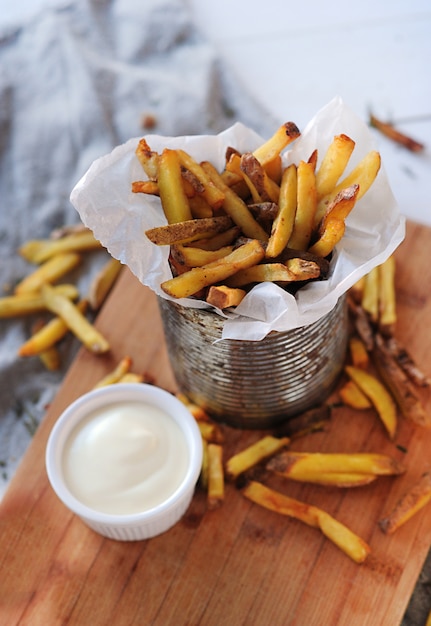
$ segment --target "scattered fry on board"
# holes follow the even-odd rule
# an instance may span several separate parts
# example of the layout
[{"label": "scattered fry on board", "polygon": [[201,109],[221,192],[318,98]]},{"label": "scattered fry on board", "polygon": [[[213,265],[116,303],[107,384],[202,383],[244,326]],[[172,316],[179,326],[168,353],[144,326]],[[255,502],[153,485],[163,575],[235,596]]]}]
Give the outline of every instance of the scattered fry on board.
[{"label": "scattered fry on board", "polygon": [[420,478],[401,498],[397,503],[395,507],[388,516],[379,521],[379,525],[382,531],[386,534],[392,534],[410,519],[427,504],[431,501],[431,472],[427,470]]}]

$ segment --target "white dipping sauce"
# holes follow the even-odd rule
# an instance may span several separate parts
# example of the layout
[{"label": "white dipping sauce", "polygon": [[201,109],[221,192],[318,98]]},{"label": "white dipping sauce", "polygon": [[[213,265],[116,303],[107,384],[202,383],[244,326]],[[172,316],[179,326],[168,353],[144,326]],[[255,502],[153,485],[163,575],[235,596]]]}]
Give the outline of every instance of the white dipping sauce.
[{"label": "white dipping sauce", "polygon": [[113,404],[90,413],[70,434],[65,446],[63,464],[64,478],[72,494],[85,505],[100,512],[119,515],[134,514],[153,508],[171,496],[183,480],[186,473],[189,459],[185,436],[176,422],[161,409],[136,401]]}]

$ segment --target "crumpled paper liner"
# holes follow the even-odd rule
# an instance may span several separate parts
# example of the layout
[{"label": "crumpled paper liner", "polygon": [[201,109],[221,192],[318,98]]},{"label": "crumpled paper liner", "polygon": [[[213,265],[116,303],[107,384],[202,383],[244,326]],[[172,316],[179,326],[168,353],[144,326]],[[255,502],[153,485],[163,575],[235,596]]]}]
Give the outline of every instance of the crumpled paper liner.
[{"label": "crumpled paper liner", "polygon": [[[346,221],[346,233],[333,254],[328,280],[309,283],[292,296],[274,283],[263,283],[254,287],[235,310],[218,314],[226,317],[222,339],[260,340],[272,331],[286,331],[313,323],[332,310],[339,298],[361,277],[388,258],[401,242],[405,234],[405,220],[401,215],[382,166],[372,187],[356,205]],[[138,138],[133,138],[94,162],[72,191],[71,200],[82,220],[113,256],[128,266],[141,282],[161,297],[170,298],[159,288],[162,282],[172,277],[168,261],[169,249],[152,244],[144,234],[147,229],[166,223],[159,198],[131,192],[131,182],[147,178],[135,154]],[[285,165],[308,159],[316,147],[321,160],[334,136],[341,133],[348,134],[356,143],[346,174],[372,149],[376,149],[369,129],[343,102],[341,98],[336,97],[313,118],[291,148],[284,153],[283,160]],[[165,148],[183,148],[198,160],[210,160],[220,171],[224,168],[226,147],[232,146],[242,152],[253,150],[265,140],[239,122],[218,135],[174,137],[146,136],[152,150],[160,152]],[[191,298],[174,300],[184,306],[208,308],[207,303]]]}]

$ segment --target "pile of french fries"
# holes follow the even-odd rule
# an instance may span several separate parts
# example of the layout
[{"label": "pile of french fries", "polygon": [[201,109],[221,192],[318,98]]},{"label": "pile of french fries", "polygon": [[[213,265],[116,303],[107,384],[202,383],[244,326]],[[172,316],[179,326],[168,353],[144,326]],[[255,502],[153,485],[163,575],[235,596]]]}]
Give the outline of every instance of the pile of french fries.
[{"label": "pile of french fries", "polygon": [[50,238],[33,240],[24,243],[17,252],[30,264],[36,267],[14,286],[11,293],[0,298],[0,318],[36,316],[31,337],[19,347],[18,354],[22,357],[31,357],[38,356],[49,370],[55,370],[61,367],[58,345],[69,332],[73,333],[87,349],[96,354],[104,354],[110,350],[109,342],[95,327],[88,317],[86,312],[95,312],[100,308],[118,276],[121,268],[120,262],[108,256],[106,263],[91,282],[88,293],[85,297],[81,297],[77,286],[68,282],[60,283],[66,276],[82,264],[84,254],[94,250],[103,250],[100,242],[96,240],[91,231],[80,225],[76,227],[66,227],[53,233]]},{"label": "pile of french fries", "polygon": [[170,247],[170,262],[173,278],[162,282],[161,289],[174,298],[192,297],[202,299],[219,309],[237,306],[255,284],[270,281],[293,292],[309,281],[326,279],[328,273],[331,254],[345,233],[345,221],[357,202],[371,187],[380,170],[380,154],[372,149],[349,174],[344,175],[355,147],[355,141],[343,133],[335,136],[320,161],[318,151],[314,150],[307,160],[284,167],[282,160],[283,151],[301,134],[294,122],[289,122],[280,126],[270,139],[251,152],[239,153],[233,146],[227,149],[224,169],[220,172],[208,161],[198,162],[182,149],[165,149],[160,153],[153,151],[144,137],[139,142],[135,152],[148,179],[132,182],[132,192],[158,196],[168,224],[147,230],[146,235],[154,245]]}]

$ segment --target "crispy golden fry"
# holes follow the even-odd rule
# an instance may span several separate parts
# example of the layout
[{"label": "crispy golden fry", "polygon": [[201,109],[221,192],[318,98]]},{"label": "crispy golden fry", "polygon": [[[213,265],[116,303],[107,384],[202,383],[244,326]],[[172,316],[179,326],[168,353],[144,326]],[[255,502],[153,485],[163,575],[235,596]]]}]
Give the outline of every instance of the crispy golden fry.
[{"label": "crispy golden fry", "polygon": [[391,335],[393,334],[397,318],[396,307],[395,276],[395,271],[396,267],[395,258],[392,254],[384,263],[378,266],[379,280],[379,328],[382,333],[386,335]]},{"label": "crispy golden fry", "polygon": [[414,384],[420,387],[429,387],[431,384],[430,378],[421,370],[407,350],[396,337],[392,336],[386,339],[386,344],[387,348],[392,355],[396,362]]},{"label": "crispy golden fry", "polygon": [[233,226],[225,231],[217,234],[209,238],[205,239],[198,239],[193,242],[193,247],[197,247],[204,250],[212,250],[214,251],[226,246],[230,245],[235,242],[240,234],[240,230],[237,226]]},{"label": "crispy golden fry", "polygon": [[189,219],[185,221],[165,225],[148,229],[145,233],[148,238],[153,243],[157,245],[170,245],[191,242],[200,239],[209,238],[217,234],[225,231],[232,227],[232,220],[227,216],[214,217],[202,219]]},{"label": "crispy golden fry", "polygon": [[116,259],[111,258],[102,268],[97,274],[90,285],[87,299],[92,310],[96,311],[100,308],[117,279],[122,268],[121,262]]},{"label": "crispy golden fry", "polygon": [[323,158],[322,162],[317,171],[316,176],[316,190],[318,201],[332,191],[345,170],[355,146],[355,142],[345,134],[341,134],[334,137]]},{"label": "crispy golden fry", "polygon": [[368,409],[373,406],[371,402],[367,396],[363,393],[356,383],[349,379],[339,390],[339,395],[343,403],[355,409],[361,410],[364,409]]},{"label": "crispy golden fry", "polygon": [[[399,462],[386,455],[374,453],[313,453],[285,451],[270,459],[265,468],[284,477],[302,482],[316,482],[320,484],[331,484],[343,487],[363,484],[367,484],[373,476],[396,475],[403,473],[406,469]],[[363,483],[355,478],[357,474],[366,476]],[[331,474],[337,475],[331,478]]]},{"label": "crispy golden fry", "polygon": [[54,256],[61,253],[86,251],[103,248],[90,230],[86,229],[85,230],[71,233],[61,238],[55,239],[49,239],[31,240],[22,245],[18,251],[21,256],[31,263],[38,264],[42,263]]},{"label": "crispy golden fry", "polygon": [[192,219],[191,209],[189,203],[184,187],[179,156],[177,151],[171,149],[165,148],[159,158],[157,181],[159,186],[159,193],[162,206],[168,224],[173,224],[186,222]]},{"label": "crispy golden fry", "polygon": [[[50,346],[44,350],[39,353],[39,357],[42,362],[45,366],[47,370],[52,371],[56,371],[60,369],[61,363],[61,359],[60,354],[56,346]],[[37,333],[44,327],[45,323],[41,320],[40,320],[33,325],[33,335]]]},{"label": "crispy golden fry", "polygon": [[370,552],[370,548],[363,540],[342,524],[321,509],[289,497],[254,481],[250,481],[244,488],[242,492],[245,497],[257,504],[277,513],[297,519],[310,526],[318,529],[339,548],[353,560],[358,563],[364,562]]},{"label": "crispy golden fry", "polygon": [[224,501],[225,490],[223,464],[223,447],[219,444],[213,443],[209,443],[207,447],[207,451],[208,473],[207,478],[208,482],[207,499],[208,508],[212,510],[219,507]]},{"label": "crispy golden fry", "polygon": [[311,259],[303,258],[298,256],[286,260],[285,264],[289,271],[295,276],[295,280],[300,281],[306,281],[311,280],[317,278],[321,275],[321,268],[320,264]]},{"label": "crispy golden fry", "polygon": [[281,178],[279,200],[279,211],[272,225],[271,233],[266,250],[266,257],[273,258],[281,254],[288,242],[292,233],[294,224],[297,202],[297,167],[293,164],[284,170]]},{"label": "crispy golden fry", "polygon": [[349,339],[349,349],[352,362],[353,366],[364,369],[368,369],[370,359],[369,358],[369,354],[364,344],[361,339],[356,336],[351,336]]},{"label": "crispy golden fry", "polygon": [[317,241],[309,248],[309,252],[323,257],[327,257],[332,252],[336,245],[343,237],[345,230],[345,224],[343,220],[333,218],[327,220],[324,230]]},{"label": "crispy golden fry", "polygon": [[202,194],[205,199],[213,209],[218,209],[222,207],[224,200],[224,194],[223,190],[216,186],[211,178],[203,167],[198,163],[187,153],[183,150],[177,150],[177,151],[181,165],[192,173],[203,186]]},{"label": "crispy golden fry", "polygon": [[395,142],[413,152],[417,153],[422,152],[425,148],[424,144],[408,136],[397,129],[391,124],[380,120],[372,114],[370,114],[369,122],[371,126],[377,129],[384,135]]},{"label": "crispy golden fry", "polygon": [[232,480],[236,479],[239,475],[253,467],[277,453],[288,445],[291,440],[287,437],[283,437],[279,438],[271,435],[266,435],[245,449],[231,457],[227,462],[225,466],[225,474],[227,479]]},{"label": "crispy golden fry", "polygon": [[214,262],[203,266],[194,268],[184,273],[164,282],[161,286],[164,291],[173,297],[178,298],[191,296],[203,288],[218,282],[223,281],[240,270],[256,264],[264,257],[265,252],[261,243],[256,240],[250,240],[225,257]]},{"label": "crispy golden fry", "polygon": [[365,277],[364,290],[362,300],[362,308],[369,316],[371,321],[375,324],[377,323],[379,315],[379,272],[377,267],[373,267]]},{"label": "crispy golden fry", "polygon": [[110,348],[108,341],[103,336],[85,317],[73,303],[73,302],[57,292],[52,286],[46,284],[41,287],[41,294],[46,307],[54,313],[61,317],[70,329],[90,351],[98,354],[107,352]]},{"label": "crispy golden fry", "polygon": [[43,283],[53,283],[78,266],[81,261],[81,256],[77,253],[72,252],[68,253],[61,253],[49,259],[42,264],[34,271],[17,284],[14,291],[16,295],[32,292],[37,292]]},{"label": "crispy golden fry", "polygon": [[346,371],[349,376],[358,386],[365,395],[369,398],[376,410],[391,440],[395,437],[397,426],[397,415],[395,402],[386,388],[376,377],[362,369],[351,366],[346,366]]},{"label": "crispy golden fry", "polygon": [[116,382],[121,383],[141,383],[145,382],[145,378],[143,374],[139,374],[132,372],[127,372]]},{"label": "crispy golden fry", "polygon": [[191,211],[193,218],[197,219],[208,218],[214,216],[214,212],[212,208],[208,203],[202,195],[196,195],[188,199]]},{"label": "crispy golden fry", "polygon": [[316,172],[318,157],[318,151],[319,150],[315,149],[310,156],[307,162],[311,164],[313,168],[313,171]]},{"label": "crispy golden fry", "polygon": [[265,169],[255,157],[250,153],[244,153],[240,159],[240,168],[252,183],[261,201],[278,203],[280,188],[268,175]]},{"label": "crispy golden fry", "polygon": [[259,203],[263,201],[263,199],[260,194],[254,183],[243,168],[241,168],[241,155],[237,153],[232,153],[226,165],[226,171],[231,173],[231,174],[241,178],[247,189],[247,194],[240,196],[244,199],[251,195],[251,197],[254,203]]},{"label": "crispy golden fry", "polygon": [[373,360],[380,377],[391,392],[402,414],[405,418],[418,425],[427,428],[431,427],[431,419],[426,412],[422,403],[406,374],[400,367],[380,335],[376,333],[375,340],[375,345],[373,353]]},{"label": "crispy golden fry", "polygon": [[300,132],[297,126],[292,122],[287,122],[280,126],[270,138],[256,149],[253,152],[254,157],[258,160],[265,169],[269,166],[269,171],[274,161],[287,146],[300,136]]},{"label": "crispy golden fry", "polygon": [[145,172],[150,180],[156,181],[158,176],[159,154],[151,150],[145,138],[142,138],[138,143],[135,153],[141,164]]},{"label": "crispy golden fry", "polygon": [[[69,332],[69,329],[61,317],[54,317],[36,332],[23,344],[21,346],[18,351],[19,356],[26,357],[39,355],[53,347]],[[76,306],[82,314],[85,314],[88,304],[86,300],[82,300],[76,304]]]},{"label": "crispy golden fry", "polygon": [[[45,302],[40,292],[35,293],[31,292],[18,295],[6,296],[0,298],[0,318],[11,318],[11,317],[28,315],[41,312],[47,310]],[[74,300],[80,295],[78,289],[75,285],[67,284],[54,286],[55,291],[60,293],[69,299]]]},{"label": "crispy golden fry", "polygon": [[381,163],[381,159],[380,154],[374,150],[369,152],[351,172],[338,184],[334,187],[332,191],[323,196],[318,202],[315,219],[315,224],[319,223],[325,213],[327,207],[341,190],[352,185],[359,184],[359,192],[357,197],[357,201],[364,196],[375,180],[379,171]]},{"label": "crispy golden fry", "polygon": [[211,286],[205,301],[219,309],[224,309],[238,305],[242,301],[246,294],[246,291],[238,288],[231,288],[225,285]]},{"label": "crispy golden fry", "polygon": [[[232,288],[245,286],[253,283],[268,282],[286,283],[304,280],[304,274],[295,273],[286,265],[282,263],[262,263],[239,271],[226,280],[226,284]],[[319,267],[315,264],[312,266],[308,263],[307,279],[311,277],[317,277],[320,273]]]},{"label": "crispy golden fry", "polygon": [[298,166],[297,171],[297,205],[292,233],[288,243],[289,247],[300,250],[307,250],[314,227],[314,220],[316,208],[316,198],[315,175],[312,164],[301,161]]},{"label": "crispy golden fry", "polygon": [[204,250],[200,248],[196,248],[191,246],[184,246],[180,244],[176,244],[171,247],[171,252],[177,262],[190,268],[195,267],[200,267],[207,264],[225,257],[233,252],[234,248],[233,245],[225,246],[216,250]]},{"label": "crispy golden fry", "polygon": [[328,206],[319,226],[319,233],[322,233],[325,229],[326,223],[330,220],[335,218],[344,221],[355,206],[359,190],[359,185],[352,185],[339,192]]},{"label": "crispy golden fry", "polygon": [[202,166],[212,181],[225,195],[223,207],[226,212],[232,219],[235,224],[240,227],[244,235],[252,239],[257,239],[264,242],[268,241],[268,236],[264,229],[256,222],[246,204],[231,188],[226,185],[214,166],[208,162],[203,162]]},{"label": "crispy golden fry", "polygon": [[132,182],[132,193],[143,193],[149,195],[159,196],[159,186],[157,181],[151,180],[145,180],[141,181],[136,181]]},{"label": "crispy golden fry", "polygon": [[424,473],[416,483],[402,496],[391,513],[379,522],[380,529],[386,534],[393,534],[399,528],[409,520],[427,504],[431,501],[431,472],[429,471]]},{"label": "crispy golden fry", "polygon": [[118,383],[123,376],[128,373],[130,369],[132,364],[132,359],[128,356],[124,356],[120,361],[114,369],[103,377],[94,387],[95,389],[107,386],[113,384]]}]

